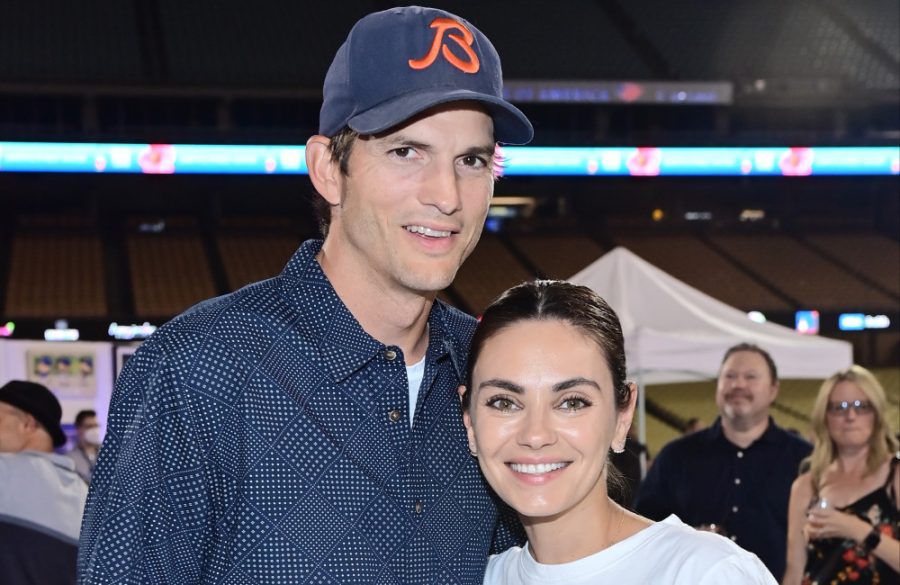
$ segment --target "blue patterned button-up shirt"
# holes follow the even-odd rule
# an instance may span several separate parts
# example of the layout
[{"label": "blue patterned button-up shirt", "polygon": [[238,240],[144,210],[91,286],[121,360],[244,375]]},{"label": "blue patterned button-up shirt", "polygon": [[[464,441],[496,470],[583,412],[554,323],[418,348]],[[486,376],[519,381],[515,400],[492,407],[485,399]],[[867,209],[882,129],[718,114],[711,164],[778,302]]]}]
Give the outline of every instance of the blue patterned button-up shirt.
[{"label": "blue patterned button-up shirt", "polygon": [[429,317],[429,339],[425,370],[412,427],[409,423],[409,392],[403,355],[399,347],[388,347],[368,335],[341,302],[315,259],[322,242],[304,243],[279,276],[197,305],[158,330],[128,361],[113,392],[106,437],[91,486],[80,542],[79,577],[82,584],[118,583],[329,584],[480,584],[493,536],[501,549],[512,539],[467,448],[457,393],[475,320],[436,301]]}]

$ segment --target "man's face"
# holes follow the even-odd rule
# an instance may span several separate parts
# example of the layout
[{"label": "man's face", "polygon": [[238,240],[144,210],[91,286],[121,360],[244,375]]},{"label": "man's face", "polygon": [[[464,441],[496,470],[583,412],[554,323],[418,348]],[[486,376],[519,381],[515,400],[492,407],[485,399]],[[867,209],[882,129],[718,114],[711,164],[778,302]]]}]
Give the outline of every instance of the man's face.
[{"label": "man's face", "polygon": [[83,418],[81,424],[77,429],[78,440],[80,444],[98,445],[97,434],[96,429],[99,429],[99,424],[96,417],[89,416]]},{"label": "man's face", "polygon": [[4,402],[0,402],[0,453],[14,453],[24,450],[27,440],[27,414],[16,408]]},{"label": "man's face", "polygon": [[340,261],[358,273],[367,284],[381,290],[401,289],[420,293],[441,290],[451,283],[460,265],[471,252],[479,239],[493,191],[494,180],[492,159],[494,151],[493,128],[491,118],[480,109],[461,104],[440,107],[385,135],[361,138],[354,143],[348,162],[349,175],[341,177],[341,204],[333,210],[327,243]]},{"label": "man's face", "polygon": [[762,355],[751,351],[739,351],[732,354],[722,365],[718,379],[716,398],[716,403],[723,418],[733,422],[756,423],[768,417],[770,406],[777,396],[778,386],[772,380],[766,361]]}]

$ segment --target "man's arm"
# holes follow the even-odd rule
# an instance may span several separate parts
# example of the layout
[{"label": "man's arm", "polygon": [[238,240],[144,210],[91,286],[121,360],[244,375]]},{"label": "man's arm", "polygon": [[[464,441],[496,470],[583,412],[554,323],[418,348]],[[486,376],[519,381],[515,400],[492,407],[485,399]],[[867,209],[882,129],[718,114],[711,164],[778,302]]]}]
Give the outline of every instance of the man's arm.
[{"label": "man's arm", "polygon": [[160,336],[146,342],[128,362],[116,384],[110,406],[107,433],[94,474],[83,519],[78,564],[78,579],[82,585],[117,582],[186,584],[198,582],[201,574],[203,541],[207,536],[208,503],[203,471],[204,457],[194,437],[196,426],[191,414],[191,402],[183,388],[188,372],[167,353],[164,338]]}]

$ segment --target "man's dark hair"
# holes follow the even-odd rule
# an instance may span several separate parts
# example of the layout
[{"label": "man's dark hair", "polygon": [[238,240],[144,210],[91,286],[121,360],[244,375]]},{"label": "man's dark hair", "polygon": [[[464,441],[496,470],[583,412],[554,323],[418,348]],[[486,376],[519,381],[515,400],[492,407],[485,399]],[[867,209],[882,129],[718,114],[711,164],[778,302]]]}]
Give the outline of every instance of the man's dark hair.
[{"label": "man's dark hair", "polygon": [[[349,176],[349,159],[351,152],[359,133],[348,127],[344,128],[331,138],[329,144],[331,160],[338,163],[341,173],[345,176]],[[327,235],[331,220],[331,205],[319,193],[313,192],[313,206],[319,228],[323,238]]]},{"label": "man's dark hair", "polygon": [[720,367],[725,363],[732,354],[739,352],[750,352],[755,353],[763,357],[767,365],[770,375],[771,383],[774,384],[778,382],[777,368],[774,361],[769,353],[760,347],[754,344],[744,342],[731,347],[726,352],[722,360]]},{"label": "man's dark hair", "polygon": [[96,414],[95,410],[90,409],[86,409],[78,412],[75,418],[75,427],[80,428],[84,423],[85,419],[93,417],[96,418]]}]

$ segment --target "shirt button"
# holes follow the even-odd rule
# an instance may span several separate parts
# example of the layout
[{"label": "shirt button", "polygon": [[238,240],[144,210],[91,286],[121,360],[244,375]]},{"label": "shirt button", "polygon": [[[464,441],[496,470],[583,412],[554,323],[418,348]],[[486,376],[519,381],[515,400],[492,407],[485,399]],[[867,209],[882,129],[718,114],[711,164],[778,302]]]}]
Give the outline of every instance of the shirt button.
[{"label": "shirt button", "polygon": [[384,352],[384,356],[388,361],[392,361],[396,359],[397,355],[396,351],[389,349]]},{"label": "shirt button", "polygon": [[737,537],[735,535],[731,535],[730,538],[733,542],[735,542],[737,541]]},{"label": "shirt button", "polygon": [[737,457],[739,458],[743,458],[744,456],[744,452],[742,451],[738,451],[737,453]]},{"label": "shirt button", "polygon": [[394,410],[389,411],[388,416],[389,420],[392,422],[398,422],[402,417],[402,413],[398,410],[394,409]]},{"label": "shirt button", "polygon": [[735,485],[740,485],[741,483],[741,479],[736,477],[734,481]]},{"label": "shirt button", "polygon": [[739,507],[737,506],[733,506],[732,508],[732,512],[735,513],[737,513],[739,511]]},{"label": "shirt button", "polygon": [[414,510],[417,515],[422,513],[423,509],[424,509],[424,505],[422,501],[416,501],[414,505]]}]

